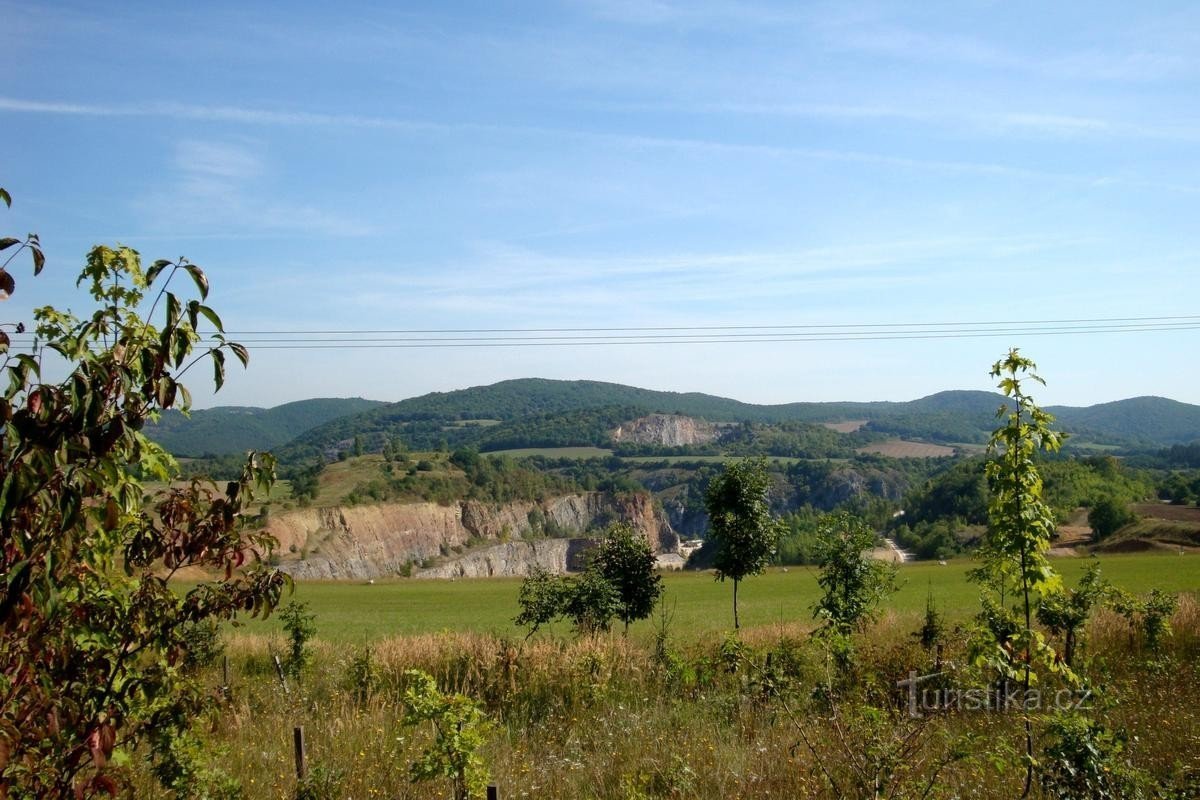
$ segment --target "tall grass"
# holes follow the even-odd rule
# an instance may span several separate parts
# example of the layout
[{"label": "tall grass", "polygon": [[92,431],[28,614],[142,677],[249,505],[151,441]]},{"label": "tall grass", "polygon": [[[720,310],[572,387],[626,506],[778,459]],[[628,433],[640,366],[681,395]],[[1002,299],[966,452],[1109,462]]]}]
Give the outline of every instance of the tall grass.
[{"label": "tall grass", "polygon": [[[594,638],[550,637],[529,640],[473,632],[424,634],[375,640],[370,653],[377,680],[361,686],[363,649],[317,640],[312,667],[284,693],[269,656],[283,641],[268,634],[233,635],[227,641],[233,684],[230,699],[201,725],[209,761],[238,780],[246,798],[294,797],[292,726],[305,726],[311,762],[341,771],[340,798],[448,798],[449,784],[411,784],[407,767],[430,741],[430,731],[401,726],[404,670],[417,668],[434,676],[442,690],[463,692],[479,700],[495,724],[484,754],[494,781],[508,798],[668,798],[855,797],[1010,798],[1019,795],[1023,775],[1017,746],[1022,721],[1017,713],[961,713],[911,720],[897,682],[913,671],[931,671],[935,654],[921,648],[913,635],[921,623],[916,612],[894,612],[854,639],[853,670],[842,674],[803,624],[775,624],[746,630],[738,640],[715,634],[683,637],[662,622],[651,640],[606,636]],[[1172,621],[1174,632],[1159,654],[1151,654],[1123,617],[1099,614],[1086,630],[1082,670],[1099,692],[1092,715],[1125,734],[1127,759],[1153,776],[1164,793],[1200,777],[1200,606],[1185,595]],[[962,631],[950,635],[941,657],[967,674]],[[131,767],[138,797],[162,797],[136,759]],[[203,675],[215,687],[220,669]]]}]

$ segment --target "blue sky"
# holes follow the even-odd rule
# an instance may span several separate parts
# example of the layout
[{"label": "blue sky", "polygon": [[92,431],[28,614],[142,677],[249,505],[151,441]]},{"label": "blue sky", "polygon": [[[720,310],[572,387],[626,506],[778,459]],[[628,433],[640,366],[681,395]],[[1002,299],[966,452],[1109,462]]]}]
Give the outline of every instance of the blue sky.
[{"label": "blue sky", "polygon": [[[3,319],[15,321],[42,303],[86,309],[73,281],[91,244],[120,241],[152,258],[186,256],[210,273],[214,305],[232,331],[937,323],[1193,315],[1200,281],[1200,7],[1193,3],[828,3],[579,1],[554,3],[117,3],[5,3],[0,69],[0,182],[14,195],[13,211],[0,213],[5,233],[40,231],[48,268],[36,281],[21,270]],[[524,376],[609,380],[654,388],[712,392],[750,401],[909,399],[947,388],[989,388],[988,365],[1014,344],[1036,358],[1049,382],[1042,402],[1084,404],[1152,393],[1200,404],[1196,330],[913,340],[569,347],[289,350],[252,349],[252,364],[215,398],[193,379],[197,403],[270,405],[303,397],[359,395],[388,400]]]}]

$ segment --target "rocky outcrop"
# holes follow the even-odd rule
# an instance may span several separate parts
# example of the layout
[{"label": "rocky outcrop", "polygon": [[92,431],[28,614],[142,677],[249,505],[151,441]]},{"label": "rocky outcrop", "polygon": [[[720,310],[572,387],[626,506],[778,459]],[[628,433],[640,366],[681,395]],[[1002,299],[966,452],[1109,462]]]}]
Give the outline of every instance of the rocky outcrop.
[{"label": "rocky outcrop", "polygon": [[552,572],[575,571],[583,567],[583,555],[595,545],[595,540],[575,538],[571,539],[551,539],[527,542],[523,541],[503,543],[467,554],[443,564],[414,572],[412,577],[449,579],[476,577],[515,577],[527,575],[535,565]]},{"label": "rocky outcrop", "polygon": [[708,443],[720,438],[721,428],[712,423],[687,416],[660,414],[653,414],[621,424],[610,433],[613,443],[653,444],[673,447]]},{"label": "rocky outcrop", "polygon": [[[272,517],[266,528],[279,542],[280,567],[300,579],[361,579],[412,573],[417,566],[471,552],[489,544],[540,545],[550,538],[568,539],[617,521],[627,522],[647,538],[656,552],[669,552],[677,547],[677,536],[647,494],[619,495],[591,492],[551,498],[544,501],[496,504],[468,501],[446,505],[430,503],[391,503],[346,507],[302,509]],[[525,574],[534,562],[559,572],[571,568],[570,558],[553,556],[545,549],[515,547],[505,553],[494,555],[491,573],[485,565],[463,566],[461,575],[473,570],[481,574]],[[516,566],[522,557],[528,558],[523,569]]]}]

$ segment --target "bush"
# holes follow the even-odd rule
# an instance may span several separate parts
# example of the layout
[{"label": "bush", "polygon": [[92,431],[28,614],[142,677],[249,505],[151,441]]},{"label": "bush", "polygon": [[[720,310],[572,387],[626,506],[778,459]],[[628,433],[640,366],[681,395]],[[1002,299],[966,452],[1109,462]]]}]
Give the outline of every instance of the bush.
[{"label": "bush", "polygon": [[1103,540],[1121,528],[1136,521],[1136,517],[1126,504],[1110,497],[1106,497],[1097,501],[1090,510],[1088,516],[1088,522],[1097,541]]}]

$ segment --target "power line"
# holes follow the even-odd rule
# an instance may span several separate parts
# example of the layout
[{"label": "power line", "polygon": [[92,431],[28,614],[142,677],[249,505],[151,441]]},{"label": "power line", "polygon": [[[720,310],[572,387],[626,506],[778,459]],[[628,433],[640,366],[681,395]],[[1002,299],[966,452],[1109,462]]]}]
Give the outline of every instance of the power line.
[{"label": "power line", "polygon": [[[616,346],[690,344],[736,344],[956,339],[994,337],[1084,335],[1122,333],[1187,331],[1200,329],[1200,315],[1056,320],[933,323],[773,325],[576,328],[292,331],[232,331],[227,334],[238,338],[241,344],[259,350],[387,349]],[[32,346],[33,337],[13,337],[13,347]]]},{"label": "power line", "polygon": [[227,335],[303,335],[470,334],[632,332],[767,330],[868,329],[885,328],[989,326],[1008,325],[1030,326],[1035,325],[1070,325],[1094,323],[1116,324],[1123,323],[1183,321],[1200,322],[1200,315],[1182,315],[1178,316],[1151,316],[1065,319],[938,322],[860,323],[783,324],[775,325],[720,325],[595,327],[504,328],[394,329],[268,330],[228,330]]}]

